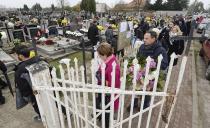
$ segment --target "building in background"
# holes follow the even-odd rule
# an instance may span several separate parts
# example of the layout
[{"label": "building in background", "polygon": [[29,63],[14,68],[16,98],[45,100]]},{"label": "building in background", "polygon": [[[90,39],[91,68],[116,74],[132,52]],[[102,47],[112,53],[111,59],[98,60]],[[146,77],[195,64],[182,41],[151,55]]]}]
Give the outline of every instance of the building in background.
[{"label": "building in background", "polygon": [[99,17],[101,17],[105,16],[106,13],[110,11],[111,8],[105,3],[96,3],[96,12]]}]

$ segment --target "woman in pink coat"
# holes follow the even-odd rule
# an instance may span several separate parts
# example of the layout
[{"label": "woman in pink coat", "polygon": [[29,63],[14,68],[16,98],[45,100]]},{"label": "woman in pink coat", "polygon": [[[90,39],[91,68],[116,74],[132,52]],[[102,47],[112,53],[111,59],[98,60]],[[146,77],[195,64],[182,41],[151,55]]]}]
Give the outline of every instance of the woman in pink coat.
[{"label": "woman in pink coat", "polygon": [[[105,73],[105,86],[111,87],[112,78],[111,74],[113,70],[112,63],[114,62],[116,63],[115,80],[115,88],[120,88],[120,66],[117,62],[117,60],[115,56],[113,54],[113,50],[110,44],[106,43],[101,43],[97,49],[98,54],[102,61],[106,64]],[[97,70],[96,76],[98,80],[98,85],[101,85],[101,80],[102,76],[101,65],[98,71]],[[96,107],[97,109],[101,109],[101,94],[98,94],[98,97],[96,99]],[[109,117],[110,113],[105,113],[105,124],[106,128],[109,128]],[[114,111],[116,112],[118,110],[119,104],[119,99],[116,99],[114,103]],[[108,104],[110,102],[111,96],[110,94],[106,94],[105,97],[105,104]],[[106,109],[109,110],[110,110],[110,107]],[[100,121],[101,117],[101,115],[99,118]]]}]

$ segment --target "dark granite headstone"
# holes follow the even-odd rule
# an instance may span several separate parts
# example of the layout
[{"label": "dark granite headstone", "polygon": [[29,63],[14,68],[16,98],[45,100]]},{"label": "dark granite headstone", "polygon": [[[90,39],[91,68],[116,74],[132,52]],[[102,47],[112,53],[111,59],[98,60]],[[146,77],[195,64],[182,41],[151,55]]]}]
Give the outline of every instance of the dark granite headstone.
[{"label": "dark granite headstone", "polygon": [[19,30],[14,30],[13,33],[13,37],[14,39],[18,39],[22,42],[25,42],[25,35],[23,31],[23,29],[17,29]]},{"label": "dark granite headstone", "polygon": [[58,30],[56,26],[50,26],[49,28],[48,26],[49,34],[50,35],[58,35]]},{"label": "dark granite headstone", "polygon": [[40,30],[36,27],[32,27],[34,28],[28,28],[28,32],[31,39],[32,39],[37,36],[38,30]]}]

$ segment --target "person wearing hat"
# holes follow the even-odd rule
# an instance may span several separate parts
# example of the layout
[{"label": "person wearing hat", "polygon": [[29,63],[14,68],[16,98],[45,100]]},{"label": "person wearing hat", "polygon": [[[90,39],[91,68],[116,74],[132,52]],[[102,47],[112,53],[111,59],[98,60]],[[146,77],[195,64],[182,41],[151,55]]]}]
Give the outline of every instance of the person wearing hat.
[{"label": "person wearing hat", "polygon": [[34,116],[34,120],[37,121],[41,121],[41,118],[38,106],[36,101],[35,96],[33,92],[30,77],[28,71],[26,68],[26,67],[35,63],[37,63],[42,60],[37,56],[30,58],[31,49],[24,45],[19,45],[15,50],[17,56],[20,62],[16,67],[14,70],[15,70],[15,83],[18,89],[19,89],[22,96],[28,103],[31,103],[34,109],[34,110],[37,114],[37,116]]}]

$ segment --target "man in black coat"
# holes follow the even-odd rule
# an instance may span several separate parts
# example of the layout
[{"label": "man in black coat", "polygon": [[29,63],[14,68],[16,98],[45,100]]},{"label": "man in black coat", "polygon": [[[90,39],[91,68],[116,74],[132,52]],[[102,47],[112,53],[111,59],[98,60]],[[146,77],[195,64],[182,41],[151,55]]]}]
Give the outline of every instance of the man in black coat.
[{"label": "man in black coat", "polygon": [[42,59],[38,58],[40,57],[36,57],[30,58],[30,49],[27,47],[23,45],[24,46],[20,46],[16,49],[16,53],[18,57],[18,58],[21,62],[16,66],[15,71],[15,83],[17,87],[20,91],[21,94],[25,100],[31,103],[35,111],[38,115],[34,117],[34,120],[37,121],[41,121],[41,118],[37,103],[35,97],[35,95],[33,93],[32,87],[29,74],[27,69],[25,68],[28,66],[38,62]]},{"label": "man in black coat", "polygon": [[93,22],[89,28],[88,33],[88,38],[90,41],[92,45],[92,58],[94,58],[94,47],[97,43],[99,40],[99,31],[97,27],[97,21],[93,21]]},{"label": "man in black coat", "polygon": [[[144,38],[144,44],[142,44],[140,48],[138,54],[137,52],[137,56],[142,56],[146,57],[150,56],[152,58],[156,60],[160,54],[161,56],[162,54],[163,58],[161,65],[161,69],[163,70],[166,70],[168,66],[168,58],[165,48],[163,48],[161,44],[157,39],[157,33],[153,31],[149,31],[145,33]],[[151,96],[146,95],[145,98],[144,104],[144,108],[146,108],[150,106],[150,104]],[[148,91],[150,91],[154,88],[147,88]]]},{"label": "man in black coat", "polygon": [[163,58],[161,65],[161,69],[164,70],[168,67],[168,58],[167,53],[165,49],[157,39],[157,33],[153,31],[149,31],[145,33],[144,38],[144,44],[142,44],[140,48],[138,54],[137,52],[137,56],[142,56],[147,57],[149,56],[154,59],[157,59],[160,54],[161,56],[162,54]]}]

